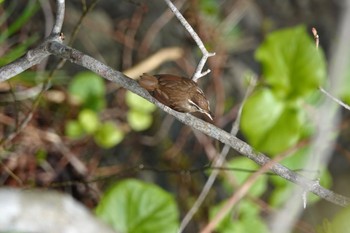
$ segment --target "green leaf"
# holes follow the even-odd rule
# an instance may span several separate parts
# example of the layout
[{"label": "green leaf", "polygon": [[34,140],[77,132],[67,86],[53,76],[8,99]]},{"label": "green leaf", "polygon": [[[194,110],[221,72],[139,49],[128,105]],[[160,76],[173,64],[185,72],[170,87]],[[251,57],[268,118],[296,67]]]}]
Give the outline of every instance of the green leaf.
[{"label": "green leaf", "polygon": [[75,139],[79,138],[84,135],[84,130],[80,123],[78,121],[72,120],[74,121],[68,121],[68,122],[65,126],[65,134],[69,137]]},{"label": "green leaf", "polygon": [[100,146],[104,148],[110,148],[118,144],[123,140],[124,136],[124,132],[119,129],[115,124],[114,122],[105,122],[99,127],[94,136],[95,142]]},{"label": "green leaf", "polygon": [[168,193],[161,189],[157,186],[132,179],[128,179],[113,185],[103,196],[97,207],[96,212],[98,216],[113,227],[117,232],[140,233],[170,233],[178,231],[178,221],[179,215],[177,207],[173,197]]},{"label": "green leaf", "polygon": [[91,134],[97,130],[100,124],[100,121],[98,115],[93,111],[89,109],[85,109],[81,111],[80,111],[78,116],[78,120],[82,127],[86,133]]},{"label": "green leaf", "polygon": [[279,98],[289,99],[302,98],[314,91],[321,85],[326,76],[325,60],[321,49],[316,50],[314,41],[310,37],[306,31],[304,26],[297,26],[299,27],[290,28],[274,32],[270,34],[259,48],[255,55],[257,60],[261,62],[263,70],[263,76],[266,81],[276,93]]},{"label": "green leaf", "polygon": [[126,102],[130,109],[136,110],[140,112],[149,113],[153,112],[156,108],[156,106],[152,103],[139,96],[134,93],[130,91],[127,91],[126,94]]},{"label": "green leaf", "polygon": [[79,72],[73,79],[69,86],[69,92],[78,102],[82,104],[84,108],[88,108],[97,111],[102,110],[105,106],[105,86],[103,80],[97,75],[91,72]]},{"label": "green leaf", "polygon": [[270,34],[256,52],[256,59],[261,62],[263,70],[263,83],[268,86],[258,88],[254,94],[247,99],[243,109],[241,124],[241,128],[248,141],[258,150],[262,151],[271,155],[275,155],[295,145],[301,138],[310,136],[313,130],[311,122],[307,122],[307,115],[301,104],[311,100],[316,104],[314,92],[318,92],[318,88],[322,83],[326,75],[325,60],[321,49],[316,50],[315,45],[303,26],[299,26],[274,32]]},{"label": "green leaf", "polygon": [[243,108],[241,122],[241,127],[242,131],[248,140],[250,144],[258,150],[273,155],[280,153],[297,143],[303,132],[302,127],[306,120],[303,114],[293,102],[282,102],[269,88],[260,88],[248,98]]},{"label": "green leaf", "polygon": [[[229,171],[234,174],[233,175],[239,184],[243,184],[252,173],[251,170],[252,171],[258,170],[259,166],[255,163],[252,161],[248,159],[243,157],[239,157],[231,160],[227,163],[230,168],[242,168],[246,169],[250,171],[237,171],[233,170]],[[267,185],[267,177],[262,175],[257,180],[251,187],[248,193],[252,196],[257,197],[261,195],[266,191]],[[227,182],[227,180],[223,180],[224,184],[224,185],[229,191],[231,193],[233,192],[231,183]]]},{"label": "green leaf", "polygon": [[131,109],[131,110],[128,111],[127,116],[127,120],[131,128],[136,131],[142,131],[149,128],[151,126],[153,118],[149,113],[147,113]]}]

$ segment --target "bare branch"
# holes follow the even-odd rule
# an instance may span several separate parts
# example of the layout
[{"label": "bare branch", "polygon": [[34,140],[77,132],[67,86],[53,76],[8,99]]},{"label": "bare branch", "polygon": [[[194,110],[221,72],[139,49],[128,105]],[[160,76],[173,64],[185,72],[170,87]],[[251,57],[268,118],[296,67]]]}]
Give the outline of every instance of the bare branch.
[{"label": "bare branch", "polygon": [[[51,42],[48,47],[50,53],[82,66],[111,81],[116,83],[148,100],[156,105],[166,112],[176,117],[181,122],[209,136],[218,140],[223,143],[228,145],[239,153],[245,156],[260,165],[263,166],[271,161],[271,159],[261,153],[257,152],[249,145],[236,137],[221,129],[207,122],[201,120],[189,114],[177,112],[162,104],[155,100],[151,95],[138,85],[138,83],[130,78],[126,77],[123,73],[116,71],[91,57],[77,50],[56,42]],[[271,169],[274,173],[287,180],[299,185],[304,189],[309,191],[333,203],[342,206],[350,205],[350,198],[337,194],[322,187],[314,181],[296,173],[279,164],[274,164]]]},{"label": "bare branch", "polygon": [[48,56],[50,55],[44,48],[46,44],[44,41],[44,43],[33,49],[28,51],[24,56],[16,60],[11,63],[4,66],[0,68],[0,82],[5,81],[13,77],[14,76],[19,74],[31,67],[38,64],[42,61]]},{"label": "bare branch", "polygon": [[210,72],[210,69],[206,70],[207,71],[202,72],[204,66],[208,58],[215,55],[215,53],[209,53],[198,35],[186,20],[171,1],[172,0],[165,0],[169,7],[174,13],[175,15],[181,23],[186,29],[195,41],[197,45],[202,52],[203,56],[199,63],[195,72],[192,78],[192,80],[196,82],[198,79],[204,76]]}]

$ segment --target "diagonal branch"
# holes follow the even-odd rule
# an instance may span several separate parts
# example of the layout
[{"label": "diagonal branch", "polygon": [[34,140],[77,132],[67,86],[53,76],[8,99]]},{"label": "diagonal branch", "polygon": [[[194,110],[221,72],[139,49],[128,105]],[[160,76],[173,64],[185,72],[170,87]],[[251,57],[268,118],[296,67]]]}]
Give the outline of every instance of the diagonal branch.
[{"label": "diagonal branch", "polygon": [[[136,81],[126,77],[123,73],[116,71],[93,58],[77,50],[56,42],[52,42],[48,44],[47,50],[54,55],[58,56],[74,63],[82,66],[111,81],[116,83],[148,100],[156,105],[166,112],[174,116],[181,122],[209,136],[218,140],[223,143],[228,145],[239,153],[245,156],[260,165],[263,166],[271,161],[271,159],[261,153],[255,151],[251,146],[227,132],[207,122],[201,120],[189,114],[177,112],[162,104],[155,100],[150,94],[140,87]],[[300,186],[304,189],[313,193],[320,197],[340,206],[346,206],[350,204],[350,198],[340,195],[322,187],[318,183],[292,171],[280,164],[274,164],[270,169],[277,175]]]}]

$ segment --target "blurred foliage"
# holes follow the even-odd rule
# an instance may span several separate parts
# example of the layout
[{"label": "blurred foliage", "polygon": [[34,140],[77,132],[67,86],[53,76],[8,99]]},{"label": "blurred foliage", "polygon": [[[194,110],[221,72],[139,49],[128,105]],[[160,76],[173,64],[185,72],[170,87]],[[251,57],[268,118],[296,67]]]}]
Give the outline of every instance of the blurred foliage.
[{"label": "blurred foliage", "polygon": [[143,98],[127,90],[126,95],[126,104],[128,105],[129,109],[128,113],[127,114],[127,120],[131,128],[136,131],[142,131],[149,128],[151,126],[153,117],[152,117],[151,113],[156,110],[156,106]]},{"label": "blurred foliage", "polygon": [[348,206],[337,213],[335,217],[330,221],[326,219],[324,220],[322,225],[318,226],[317,231],[317,233],[345,233],[349,232],[349,227],[350,211],[350,207]]},{"label": "blurred foliage", "polygon": [[255,90],[254,94],[247,99],[242,112],[241,129],[250,144],[260,151],[267,153],[271,155],[275,155],[293,146],[304,137],[310,133],[310,123],[305,109],[301,106],[318,91],[318,87],[321,86],[325,78],[326,72],[325,62],[322,50],[316,50],[314,42],[307,33],[304,26],[297,26],[299,27],[289,28],[271,33],[257,50],[256,55],[257,60],[261,62],[263,71],[260,87]]},{"label": "blurred foliage", "polygon": [[[231,160],[227,162],[228,167],[237,168],[243,168],[246,170],[254,171],[259,169],[259,165],[258,165],[252,161],[247,159],[243,157],[239,157]],[[258,197],[260,196],[266,191],[268,184],[267,182],[268,180],[266,176],[260,176],[254,184],[253,184],[248,193],[252,196],[254,197]],[[230,171],[231,175],[235,178],[238,184],[243,184],[246,180],[251,174],[250,172],[234,171]],[[228,193],[233,193],[234,191],[233,186],[232,188],[232,183],[229,182],[229,180],[223,180],[222,182]]]},{"label": "blurred foliage", "polygon": [[[225,233],[247,233],[245,232],[254,233],[267,233],[269,232],[268,228],[266,224],[260,215],[260,208],[257,204],[252,201],[242,200],[236,205],[234,209],[229,211],[218,225],[216,228],[216,232]],[[218,211],[227,204],[225,200],[222,204],[217,205],[210,209],[210,217],[211,219],[217,215]]]},{"label": "blurred foliage", "polygon": [[[216,228],[217,232],[223,233],[236,232],[253,232],[260,233],[269,232],[267,226],[260,215],[260,208],[258,204],[254,202],[252,198],[241,200],[235,207],[235,208],[229,211],[224,218]],[[258,198],[262,196],[266,192],[268,185],[268,180],[267,176],[260,176],[249,189],[248,193],[251,197]],[[252,161],[242,157],[228,161],[228,167],[233,168],[243,168],[248,171],[254,171],[259,169],[258,165]],[[229,172],[232,178],[233,176],[238,187],[246,181],[251,174],[250,172],[241,171],[233,169]],[[227,201],[223,201],[223,202],[210,208],[210,217],[213,218],[221,208],[225,206]],[[222,181],[227,193],[235,193],[235,189],[229,179],[223,179]]]},{"label": "blurred foliage", "polygon": [[137,233],[144,232],[144,233],[151,232],[163,233],[176,232],[179,226],[179,213],[174,199],[170,194],[153,184],[149,184],[138,180],[131,179],[127,179],[113,185],[102,197],[96,209],[97,216],[113,227],[116,231],[121,232]]},{"label": "blurred foliage", "polygon": [[220,12],[219,6],[217,1],[215,0],[200,0],[199,3],[200,8],[200,12],[204,13],[205,15],[214,17],[218,17],[218,16]]},{"label": "blurred foliage", "polygon": [[109,148],[114,146],[120,143],[124,138],[124,133],[115,123],[111,121],[103,122],[96,132],[94,136],[95,142],[99,145],[104,148]]},{"label": "blurred foliage", "polygon": [[[105,90],[105,85],[102,78],[91,72],[79,72],[72,80],[69,85],[68,89],[73,101],[80,105],[82,109],[78,115],[77,120],[71,120],[67,122],[65,130],[67,136],[77,139],[87,135],[91,135],[97,144],[103,148],[110,148],[120,143],[124,138],[126,133],[125,130],[121,130],[113,121],[103,122],[99,119],[98,112],[103,111],[106,105]],[[152,113],[156,109],[155,105],[151,103],[139,96],[127,90],[125,98],[126,103],[129,108],[127,115],[127,121],[131,129],[135,131],[142,131],[148,129],[152,123]]]},{"label": "blurred foliage", "polygon": [[85,108],[93,110],[98,112],[105,108],[106,104],[105,95],[105,85],[103,79],[94,73],[87,71],[85,72],[81,72],[75,75],[69,85],[69,92],[75,100]]},{"label": "blurred foliage", "polygon": [[[7,25],[0,35],[0,46],[11,41],[11,43],[16,45],[11,47],[11,50],[0,56],[0,66],[7,64],[23,55],[39,38],[38,34],[34,33],[30,36],[25,39],[20,41],[16,38],[11,38],[14,34],[19,32],[25,25],[30,18],[38,11],[39,7],[38,2],[34,0],[29,0],[27,4],[23,11],[18,18],[9,25]],[[7,11],[2,14],[0,18],[0,27],[4,26],[6,22],[11,16],[14,13],[16,5],[16,1],[11,1]]]},{"label": "blurred foliage", "polygon": [[87,135],[93,136],[95,142],[100,146],[104,148],[108,148],[118,145],[123,139],[125,134],[113,121],[102,122],[98,116],[98,112],[102,111],[106,105],[105,101],[105,85],[101,77],[91,72],[79,72],[72,80],[69,85],[68,89],[75,102],[82,106],[82,110],[78,114],[77,120],[69,120],[66,125],[65,130],[67,136],[77,139]]}]

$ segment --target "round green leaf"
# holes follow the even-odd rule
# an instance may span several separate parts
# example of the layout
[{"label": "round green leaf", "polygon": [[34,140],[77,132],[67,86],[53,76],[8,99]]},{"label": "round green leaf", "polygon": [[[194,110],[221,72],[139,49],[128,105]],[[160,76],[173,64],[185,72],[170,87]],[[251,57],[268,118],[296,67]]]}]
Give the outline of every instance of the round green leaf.
[{"label": "round green leaf", "polygon": [[178,229],[178,219],[179,215],[177,207],[173,197],[168,193],[161,189],[157,186],[132,179],[125,180],[114,185],[104,194],[96,210],[97,215],[119,232],[138,233],[163,233],[176,232]]},{"label": "round green leaf", "polygon": [[265,136],[267,132],[271,129],[277,120],[283,110],[283,103],[276,98],[270,90],[266,88],[262,88],[253,93],[246,101],[243,108],[242,112],[241,121],[241,129],[250,142],[253,146],[257,146],[260,142]]},{"label": "round green leaf", "polygon": [[321,49],[316,49],[314,41],[308,34],[304,26],[295,27],[277,31],[270,34],[258,49],[255,55],[257,60],[261,62],[263,70],[263,76],[268,84],[276,91],[278,97],[290,99],[302,98],[314,91],[321,85],[326,76],[325,59]]},{"label": "round green leaf", "polygon": [[270,130],[266,133],[265,138],[261,138],[261,139],[257,147],[269,154],[274,155],[282,152],[295,145],[300,139],[302,131],[303,122],[303,118],[301,112],[292,107],[286,106],[283,110],[277,121]]},{"label": "round green leaf", "polygon": [[68,137],[76,139],[77,138],[79,138],[84,135],[84,130],[80,123],[78,121],[72,120],[74,121],[68,121],[66,125],[65,126],[65,133]]},{"label": "round green leaf", "polygon": [[90,134],[94,132],[98,129],[100,122],[97,113],[89,109],[85,109],[81,111],[78,116],[78,120],[80,123],[85,132],[89,133]]},{"label": "round green leaf", "polygon": [[303,113],[296,107],[293,102],[282,102],[270,89],[262,88],[256,91],[253,95],[248,98],[243,108],[241,120],[241,127],[242,131],[250,143],[258,150],[273,155],[275,155],[287,149],[297,143],[301,136],[303,131],[302,127],[305,120]]},{"label": "round green leaf", "polygon": [[73,79],[69,86],[69,93],[82,104],[85,108],[89,108],[93,110],[98,111],[104,108],[105,104],[104,93],[105,95],[105,86],[102,78],[95,74],[91,72],[79,72]]},{"label": "round green leaf", "polygon": [[131,109],[127,114],[127,120],[131,128],[136,131],[141,131],[147,129],[151,126],[153,117],[148,113],[142,112],[135,110]]},{"label": "round green leaf", "polygon": [[132,92],[128,91],[126,93],[126,102],[130,109],[136,110],[140,112],[149,113],[153,112],[156,108],[156,106],[152,103],[137,95]]},{"label": "round green leaf", "polygon": [[100,146],[104,148],[109,148],[114,146],[118,144],[123,140],[124,136],[124,132],[119,129],[115,124],[114,122],[104,122],[96,132],[94,136],[95,142]]}]

